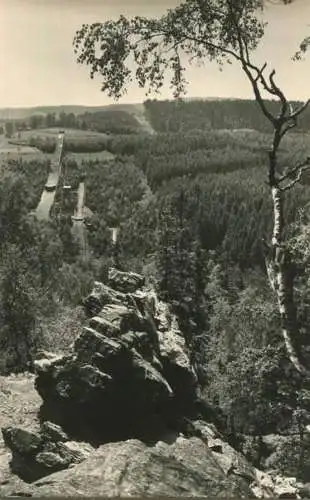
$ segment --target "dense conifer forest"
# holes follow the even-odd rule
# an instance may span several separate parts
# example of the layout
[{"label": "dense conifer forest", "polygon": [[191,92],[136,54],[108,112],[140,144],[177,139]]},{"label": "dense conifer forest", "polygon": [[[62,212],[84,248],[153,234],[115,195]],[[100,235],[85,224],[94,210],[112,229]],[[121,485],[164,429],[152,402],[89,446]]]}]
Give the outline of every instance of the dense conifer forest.
[{"label": "dense conifer forest", "polygon": [[[161,297],[171,303],[183,326],[200,377],[206,400],[216,407],[223,426],[228,433],[281,432],[294,425],[300,379],[287,362],[279,330],[279,316],[274,297],[267,283],[262,242],[272,232],[271,202],[265,180],[267,148],[270,136],[264,126],[252,131],[251,113],[256,104],[250,102],[230,101],[206,102],[200,121],[193,119],[203,104],[194,102],[179,103],[146,101],[146,110],[149,121],[157,133],[114,134],[113,127],[105,138],[81,137],[67,140],[63,165],[65,183],[76,189],[82,179],[86,188],[85,204],[89,210],[87,236],[89,251],[86,258],[81,258],[77,241],[72,233],[70,215],[76,203],[76,194],[65,202],[58,195],[56,216],[48,223],[38,221],[31,214],[38,203],[46,178],[49,159],[29,162],[22,158],[4,165],[1,186],[1,318],[2,372],[23,370],[31,365],[32,356],[39,346],[60,351],[68,348],[83,317],[81,301],[96,279],[104,278],[109,265],[115,261],[120,269],[145,273],[156,286]],[[309,262],[302,250],[306,243],[309,194],[308,175],[287,197],[285,209],[290,245],[300,250],[300,264],[305,272],[298,280],[296,292],[301,305],[298,319],[304,338],[308,336],[309,308],[307,283]],[[287,135],[281,150],[283,170],[292,157],[309,155],[310,145],[308,132]],[[106,160],[90,159],[100,147],[112,155]],[[120,228],[116,248],[111,244],[110,227]],[[168,122],[181,125],[164,129]],[[73,153],[82,151],[79,161]],[[83,158],[83,152],[91,153]]]}]

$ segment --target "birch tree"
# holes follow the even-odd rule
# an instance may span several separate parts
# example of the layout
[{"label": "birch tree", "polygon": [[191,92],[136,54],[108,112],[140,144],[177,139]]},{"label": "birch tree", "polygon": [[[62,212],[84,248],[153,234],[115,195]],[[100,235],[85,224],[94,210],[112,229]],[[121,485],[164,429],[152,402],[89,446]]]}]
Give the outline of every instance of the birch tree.
[{"label": "birch tree", "polygon": [[[252,87],[253,93],[260,110],[273,127],[273,137],[266,160],[267,170],[267,179],[273,204],[273,231],[269,242],[265,242],[266,264],[269,281],[277,300],[281,323],[282,334],[290,361],[300,373],[309,373],[303,363],[300,349],[294,289],[295,268],[293,259],[288,250],[285,235],[284,201],[286,193],[294,187],[310,164],[310,158],[288,166],[284,171],[279,165],[279,150],[281,142],[288,132],[297,126],[299,118],[308,105],[308,101],[294,109],[277,82],[275,70],[266,63],[261,66],[256,64],[253,54],[264,35],[265,22],[263,17],[264,0],[185,0],[182,4],[158,19],[153,19],[137,16],[131,19],[120,16],[119,20],[90,24],[84,24],[75,36],[74,45],[78,63],[89,65],[91,78],[99,74],[102,78],[102,91],[117,99],[126,93],[128,86],[134,81],[149,94],[160,91],[167,79],[176,99],[186,92],[185,59],[201,64],[214,60],[221,66],[236,61]],[[271,112],[266,98],[278,101],[278,113]],[[209,71],[206,66],[206,82]]]}]

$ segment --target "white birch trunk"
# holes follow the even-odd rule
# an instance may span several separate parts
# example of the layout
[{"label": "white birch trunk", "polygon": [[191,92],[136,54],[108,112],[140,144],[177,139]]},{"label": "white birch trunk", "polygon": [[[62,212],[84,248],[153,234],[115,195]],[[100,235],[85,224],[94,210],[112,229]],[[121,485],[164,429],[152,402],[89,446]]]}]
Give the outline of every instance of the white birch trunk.
[{"label": "white birch trunk", "polygon": [[279,269],[276,273],[276,292],[279,312],[280,312],[282,327],[282,334],[285,344],[286,348],[289,358],[296,369],[300,372],[304,371],[303,367],[299,360],[298,356],[294,347],[294,336],[298,336],[295,319],[292,315],[291,309],[293,305],[289,303],[289,298],[290,292],[287,288],[285,273],[285,269],[280,269],[284,266],[279,265]]},{"label": "white birch trunk", "polygon": [[272,187],[272,195],[274,215],[274,223],[272,239],[272,245],[273,247],[281,245],[282,241],[282,229],[283,211],[281,195],[280,189],[276,187]]},{"label": "white birch trunk", "polygon": [[299,372],[306,371],[298,357],[294,344],[294,340],[298,335],[297,323],[293,299],[293,283],[289,276],[289,270],[285,252],[283,245],[283,205],[282,194],[279,188],[272,186],[272,195],[274,215],[274,223],[272,239],[272,244],[273,258],[267,265],[267,272],[271,287],[275,291],[277,299],[279,312],[281,317],[282,333],[288,355],[291,362]]}]

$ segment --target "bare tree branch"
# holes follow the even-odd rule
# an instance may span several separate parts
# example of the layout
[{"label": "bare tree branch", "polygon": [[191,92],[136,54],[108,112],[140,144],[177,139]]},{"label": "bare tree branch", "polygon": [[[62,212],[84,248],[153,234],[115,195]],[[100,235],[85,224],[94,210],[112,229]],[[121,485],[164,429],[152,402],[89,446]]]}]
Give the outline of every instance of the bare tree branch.
[{"label": "bare tree branch", "polygon": [[292,113],[291,112],[290,117],[291,119],[296,117],[298,116],[305,111],[308,106],[310,102],[310,99],[307,100],[307,101],[296,110]]},{"label": "bare tree branch", "polygon": [[310,157],[309,157],[301,163],[297,165],[286,174],[280,178],[278,179],[278,183],[281,183],[287,180],[292,179],[290,183],[285,186],[279,186],[279,189],[283,192],[288,190],[292,188],[296,183],[300,181],[302,175],[306,170],[310,169]]},{"label": "bare tree branch", "polygon": [[276,117],[268,110],[260,91],[258,83],[259,79],[261,81],[265,79],[262,76],[262,71],[264,70],[264,66],[261,71],[256,68],[256,69],[258,73],[257,77],[255,79],[250,71],[246,62],[244,62],[243,65],[243,69],[247,75],[252,85],[255,97],[263,113],[268,119],[271,123],[275,125],[276,123]]},{"label": "bare tree branch", "polygon": [[296,127],[297,125],[297,121],[295,120],[291,123],[286,123],[284,127],[283,125],[281,132],[280,133],[280,140],[285,136],[288,131]]},{"label": "bare tree branch", "polygon": [[288,102],[280,88],[276,85],[274,78],[276,73],[273,69],[269,76],[269,79],[273,93],[278,96],[281,102],[281,112],[279,118],[279,119],[283,119],[285,117],[288,107]]}]

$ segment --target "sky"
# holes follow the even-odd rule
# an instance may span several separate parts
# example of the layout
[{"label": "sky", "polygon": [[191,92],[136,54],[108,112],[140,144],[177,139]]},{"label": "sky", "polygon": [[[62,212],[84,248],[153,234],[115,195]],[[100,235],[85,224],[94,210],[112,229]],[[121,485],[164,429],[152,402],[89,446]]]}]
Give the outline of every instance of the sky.
[{"label": "sky", "polygon": [[[33,106],[74,104],[99,106],[113,104],[113,100],[100,91],[100,79],[90,80],[88,67],[77,64],[73,50],[72,42],[75,32],[83,24],[117,18],[121,14],[130,15],[158,16],[163,14],[167,9],[181,3],[177,0],[0,0],[0,107],[29,107]],[[310,94],[309,78],[310,74],[310,55],[302,62],[292,62],[291,57],[303,37],[310,34],[310,0],[295,0],[292,5],[284,6],[277,5],[275,0],[269,0],[266,16],[269,23],[265,37],[255,56],[257,62],[268,62],[277,72],[277,80],[289,99],[305,100]],[[252,98],[251,88],[238,65],[227,66],[221,73],[216,65],[209,63],[203,67],[191,66],[187,73],[189,83],[187,95],[193,97],[227,97]],[[127,94],[120,102],[142,102],[145,98],[144,91],[132,84]],[[161,99],[171,98],[170,89],[164,89]]]}]

